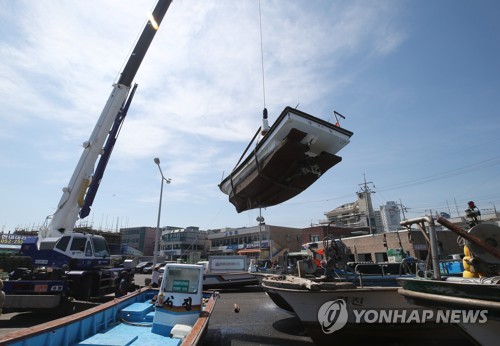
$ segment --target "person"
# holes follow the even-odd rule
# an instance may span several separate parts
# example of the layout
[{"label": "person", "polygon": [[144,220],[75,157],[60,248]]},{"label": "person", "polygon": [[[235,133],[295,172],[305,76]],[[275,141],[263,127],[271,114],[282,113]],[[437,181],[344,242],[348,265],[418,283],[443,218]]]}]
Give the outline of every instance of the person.
[{"label": "person", "polygon": [[158,265],[156,265],[153,270],[151,279],[152,285],[151,287],[156,288],[160,287],[159,286],[160,278],[160,274],[159,270],[160,266]]},{"label": "person", "polygon": [[121,297],[127,294],[128,293],[129,285],[129,276],[127,272],[123,273],[118,288],[115,293],[115,297]]}]

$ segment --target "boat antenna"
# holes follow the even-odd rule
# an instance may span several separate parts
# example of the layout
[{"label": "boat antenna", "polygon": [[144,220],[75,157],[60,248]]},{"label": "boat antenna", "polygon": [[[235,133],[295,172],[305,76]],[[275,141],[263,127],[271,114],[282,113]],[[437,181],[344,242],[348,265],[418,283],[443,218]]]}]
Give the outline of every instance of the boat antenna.
[{"label": "boat antenna", "polygon": [[261,1],[259,0],[259,17],[260,35],[261,55],[261,59],[262,79],[263,95],[263,99],[264,109],[267,115],[266,104],[265,81],[264,64],[263,43],[262,24],[261,5]]}]

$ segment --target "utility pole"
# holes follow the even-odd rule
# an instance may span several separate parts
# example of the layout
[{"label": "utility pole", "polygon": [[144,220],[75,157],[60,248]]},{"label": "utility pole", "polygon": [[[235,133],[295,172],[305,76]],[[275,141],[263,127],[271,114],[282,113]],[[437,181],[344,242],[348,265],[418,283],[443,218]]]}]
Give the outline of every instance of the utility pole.
[{"label": "utility pole", "polygon": [[408,211],[408,208],[403,205],[401,199],[399,199],[400,203],[398,206],[399,206],[403,217],[403,220],[406,220],[405,211]]},{"label": "utility pole", "polygon": [[457,213],[457,216],[460,217],[460,212],[455,198],[454,197],[454,201]]},{"label": "utility pole", "polygon": [[359,185],[361,188],[361,192],[364,196],[366,205],[367,205],[368,220],[368,225],[371,236],[373,233],[371,222],[371,212],[372,206],[371,197],[371,193],[376,193],[370,189],[368,185],[368,184],[372,184],[375,189],[373,182],[367,182],[366,179],[365,174],[363,174],[364,178],[364,183]]}]

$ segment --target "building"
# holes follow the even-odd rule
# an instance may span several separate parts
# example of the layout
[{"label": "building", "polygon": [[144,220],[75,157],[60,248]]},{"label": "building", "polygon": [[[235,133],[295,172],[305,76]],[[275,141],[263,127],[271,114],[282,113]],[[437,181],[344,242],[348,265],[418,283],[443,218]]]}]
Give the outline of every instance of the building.
[{"label": "building", "polygon": [[[348,247],[351,253],[349,260],[359,262],[372,262],[377,263],[390,261],[389,253],[399,252],[400,248],[404,254],[425,261],[429,253],[427,243],[421,231],[412,229],[411,231],[406,230],[370,235],[365,235],[341,239]],[[457,240],[458,236],[451,231],[446,230],[441,231],[436,227],[439,244],[440,257],[443,258],[451,254],[462,253],[463,249],[458,245]]]},{"label": "building", "polygon": [[359,234],[368,234],[377,233],[378,228],[376,220],[377,218],[372,206],[371,197],[371,192],[361,192],[357,193],[357,199],[355,202],[344,204],[324,214],[328,218],[320,223],[324,224],[328,224],[339,227],[347,228],[351,228]]},{"label": "building", "polygon": [[181,258],[190,263],[196,263],[201,259],[207,257],[207,231],[203,231],[196,227],[192,226],[184,228],[167,226],[162,232],[160,244],[160,256],[168,260],[176,260]]},{"label": "building", "polygon": [[121,239],[121,255],[131,255],[139,257],[142,256],[154,256],[154,248],[156,232],[157,229],[152,227],[134,227],[132,228],[124,228],[120,229]]},{"label": "building", "polygon": [[320,242],[329,237],[344,239],[344,238],[353,236],[353,231],[351,228],[347,228],[332,226],[328,226],[321,225],[317,226],[312,226],[301,230],[301,239],[302,244],[313,242]]},{"label": "building", "polygon": [[383,228],[383,232],[390,232],[399,230],[401,228],[400,224],[401,220],[399,206],[393,201],[389,201],[384,205],[380,206],[380,213],[381,223]]},{"label": "building", "polygon": [[208,255],[246,255],[251,258],[275,261],[280,264],[284,264],[284,257],[287,253],[301,250],[302,240],[302,233],[301,229],[268,225],[262,224],[250,227],[238,228],[226,228],[209,232],[208,237],[210,244]]}]

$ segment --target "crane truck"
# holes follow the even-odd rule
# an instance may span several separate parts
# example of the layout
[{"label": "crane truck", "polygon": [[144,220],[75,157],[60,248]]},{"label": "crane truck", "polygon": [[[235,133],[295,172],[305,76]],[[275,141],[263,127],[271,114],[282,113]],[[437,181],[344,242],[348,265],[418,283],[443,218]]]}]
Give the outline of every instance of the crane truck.
[{"label": "crane truck", "polygon": [[150,16],[129,57],[117,81],[113,85],[111,93],[93,130],[88,141],[83,142],[83,152],[71,177],[68,186],[64,188],[55,213],[47,218],[46,225],[39,232],[37,237],[29,237],[22,243],[19,255],[31,258],[31,268],[17,268],[9,274],[9,279],[3,282],[3,289],[5,293],[4,310],[17,311],[39,309],[51,309],[56,308],[70,299],[85,300],[114,292],[120,280],[121,268],[112,268],[109,247],[103,236],[73,232],[78,218],[82,219],[89,215],[91,207],[113,148],[135,92],[137,84],[133,84],[133,80],[162,20],[171,4],[171,0],[159,0]]}]

